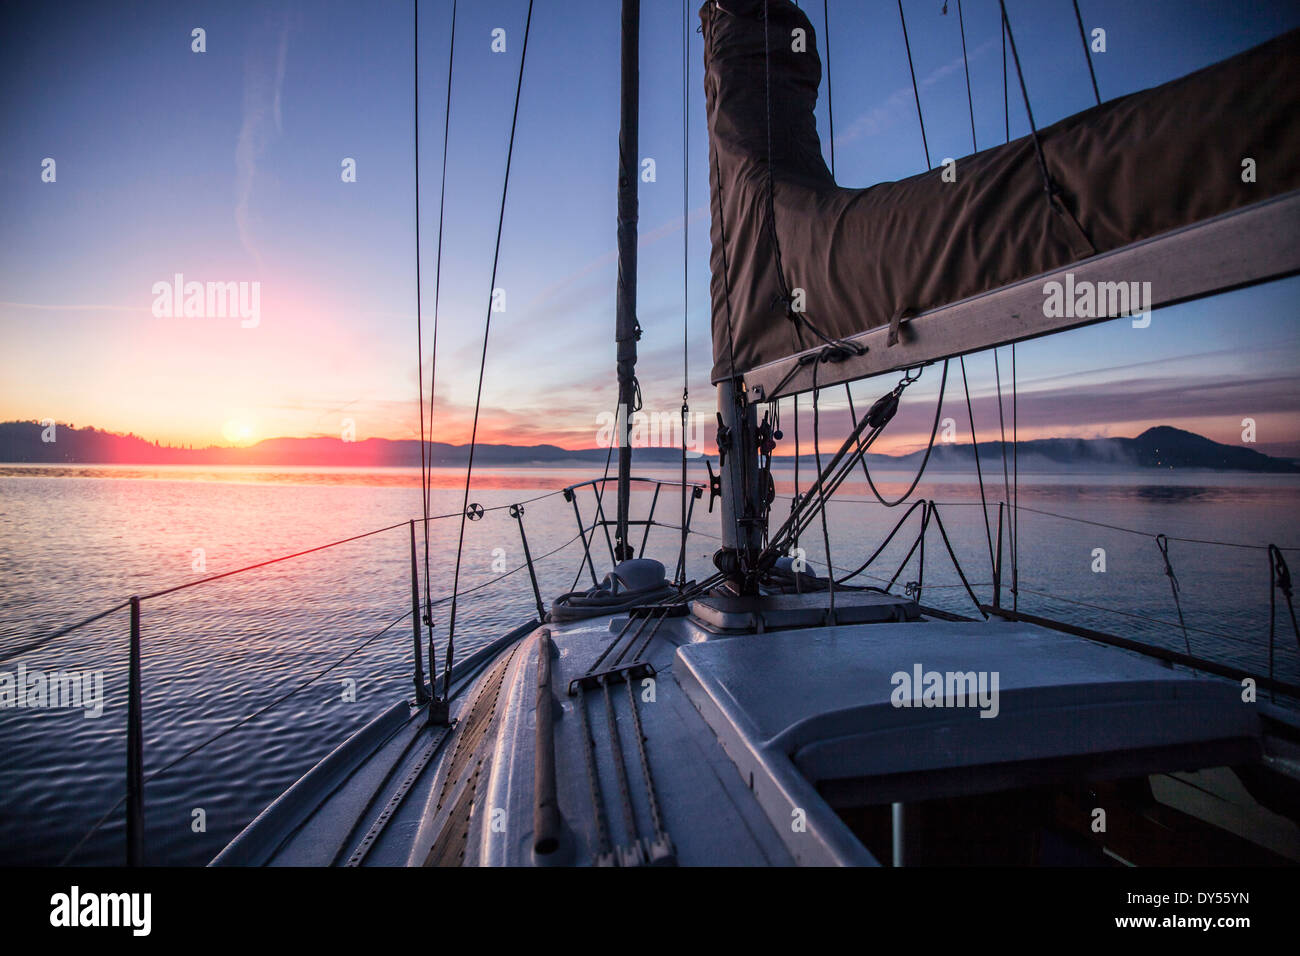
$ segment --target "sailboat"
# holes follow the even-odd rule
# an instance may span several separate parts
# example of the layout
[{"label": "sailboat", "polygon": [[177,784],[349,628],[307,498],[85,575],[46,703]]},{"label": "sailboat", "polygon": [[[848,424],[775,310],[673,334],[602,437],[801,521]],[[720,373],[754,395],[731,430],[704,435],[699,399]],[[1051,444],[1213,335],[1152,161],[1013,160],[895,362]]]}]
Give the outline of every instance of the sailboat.
[{"label": "sailboat", "polygon": [[[710,158],[713,379],[717,393],[719,472],[701,492],[720,505],[723,540],[710,576],[693,582],[633,548],[631,445],[620,442],[615,516],[584,529],[612,534],[607,574],[582,535],[593,587],[564,594],[469,657],[424,674],[418,612],[413,639],[414,691],[339,746],[267,808],[215,858],[215,865],[605,866],[686,865],[1144,865],[1300,862],[1300,720],[1272,698],[1297,695],[1293,684],[1025,613],[1004,604],[1000,519],[993,600],[968,618],[924,606],[920,592],[862,587],[790,556],[800,534],[815,534],[827,501],[889,424],[905,388],[937,362],[1120,315],[1134,281],[1151,309],[1300,272],[1300,92],[1293,83],[1300,33],[1290,33],[1186,77],[1105,103],[939,169],[865,189],[840,188],[824,161],[813,112],[822,75],[816,33],[806,13],[789,0],[709,0],[701,9]],[[781,515],[770,472],[781,400],[873,376],[895,376],[837,449],[820,455],[814,482]],[[623,0],[617,355],[619,402],[625,413],[637,402],[635,300],[639,3]],[[682,477],[683,527],[698,492]],[[1107,299],[1083,308],[1082,288]],[[1262,172],[1244,178],[1243,158]]]}]

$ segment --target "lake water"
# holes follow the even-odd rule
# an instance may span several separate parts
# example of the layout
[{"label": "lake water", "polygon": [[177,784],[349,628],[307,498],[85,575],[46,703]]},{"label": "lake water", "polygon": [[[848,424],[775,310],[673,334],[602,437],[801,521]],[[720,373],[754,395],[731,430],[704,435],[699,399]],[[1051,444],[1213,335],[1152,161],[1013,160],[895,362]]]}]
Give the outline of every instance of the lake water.
[{"label": "lake water", "polygon": [[[98,719],[74,709],[0,708],[0,864],[58,864],[124,794],[125,675],[129,614],[124,610],[7,661],[16,648],[126,599],[408,520],[420,514],[419,470],[359,470],[0,466],[0,672],[101,671],[106,707]],[[142,603],[145,774],[147,860],[159,864],[204,864],[265,806],[351,732],[412,690],[410,620],[410,580],[410,529],[393,530]],[[1019,481],[1018,557],[1021,609],[1181,650],[1185,646],[1162,560],[1153,538],[1055,517],[1046,512],[1157,534],[1251,545],[1245,548],[1170,541],[1192,653],[1267,673],[1269,581],[1264,545],[1300,546],[1300,482],[1291,476],[1143,473],[1021,475]],[[504,509],[466,525],[461,588],[488,585],[462,598],[456,627],[459,658],[535,615],[528,574],[498,575],[523,563],[518,524]],[[562,549],[537,565],[544,599],[573,587],[582,553],[571,505],[555,491],[595,474],[553,467],[477,471],[471,500],[491,508],[550,494],[525,506],[524,524],[534,558]],[[989,549],[975,476],[932,473],[915,494],[940,502],[938,514],[981,601],[991,599]],[[847,569],[859,566],[902,514],[872,503],[866,484],[846,483],[829,512],[835,565]],[[933,525],[926,549],[924,603],[962,613],[973,612]],[[450,592],[459,521],[432,522],[430,591],[436,600]],[[123,861],[124,825],[119,807],[70,859],[72,863],[113,865]],[[687,556],[691,576],[707,575],[720,528],[698,501]],[[868,585],[889,580],[915,538],[919,512],[872,567]],[[463,473],[438,468],[430,506],[434,515],[458,513]],[[1274,664],[1279,678],[1300,680],[1296,642],[1282,604]],[[675,529],[650,531],[647,553],[674,567],[679,544]],[[655,520],[676,524],[680,506],[676,489],[664,487]],[[824,570],[819,522],[802,541],[814,566]],[[778,473],[776,518],[787,514],[792,472]],[[884,474],[883,494],[901,494],[911,476]],[[158,774],[189,750],[256,713],[253,719]],[[610,561],[600,532],[592,551],[601,574]],[[314,682],[262,714],[257,711],[337,664]],[[651,493],[634,495],[634,517],[645,517]],[[585,522],[594,516],[588,489],[577,499]],[[436,612],[438,638],[446,636],[446,603]],[[895,589],[917,577],[915,555]],[[675,468],[637,471],[672,481]],[[1105,573],[1094,572],[1096,548],[1105,550]],[[1000,473],[988,495],[1001,497]]]}]

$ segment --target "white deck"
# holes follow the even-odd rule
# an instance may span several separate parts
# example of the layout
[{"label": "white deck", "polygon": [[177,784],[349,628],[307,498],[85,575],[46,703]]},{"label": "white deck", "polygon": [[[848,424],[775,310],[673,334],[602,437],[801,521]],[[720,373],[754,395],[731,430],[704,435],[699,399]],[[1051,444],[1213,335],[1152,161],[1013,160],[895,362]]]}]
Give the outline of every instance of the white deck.
[{"label": "white deck", "polygon": [[[689,865],[876,862],[835,813],[826,792],[879,802],[905,798],[919,786],[943,788],[935,773],[982,767],[991,775],[979,785],[1002,786],[1054,760],[1093,761],[1107,769],[1147,773],[1147,764],[1259,751],[1262,733],[1258,713],[1231,682],[1192,675],[1130,652],[1026,624],[934,621],[849,625],[731,636],[711,632],[687,616],[664,620],[640,657],[656,671],[652,684],[633,680],[649,769],[676,862]],[[538,660],[545,640],[540,627],[460,672],[451,730],[427,728],[419,711],[398,706],[287,793],[224,852],[218,863],[416,865],[443,863],[517,865],[594,863],[602,856],[578,702],[568,685],[588,671],[627,622],[623,617],[547,627],[554,645],[552,684],[556,793],[564,824],[561,851],[542,859],[532,851]],[[655,833],[626,682],[608,686],[625,771],[629,824],[603,687],[584,692],[610,860]],[[997,718],[980,718],[978,707],[894,707],[895,672],[912,673],[918,664],[925,671],[998,673]],[[642,640],[625,639],[597,669],[633,662]],[[388,820],[371,841],[365,837],[380,816]]]}]

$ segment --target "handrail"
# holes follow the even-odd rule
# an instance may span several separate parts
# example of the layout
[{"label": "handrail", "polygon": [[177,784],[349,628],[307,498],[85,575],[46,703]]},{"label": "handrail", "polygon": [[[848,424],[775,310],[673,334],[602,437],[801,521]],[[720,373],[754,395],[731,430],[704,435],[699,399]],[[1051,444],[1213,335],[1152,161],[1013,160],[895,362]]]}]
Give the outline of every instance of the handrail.
[{"label": "handrail", "polygon": [[[1151,538],[1163,537],[1169,541],[1263,551],[1268,549],[1268,545],[1257,545],[1208,539],[1190,538],[1167,535],[1077,517],[1029,507],[1025,505],[1019,505],[1018,510],[1074,522],[1133,534]],[[933,501],[933,504],[949,507],[970,506],[979,507],[982,502],[974,501]],[[836,497],[834,501],[857,504],[879,504],[874,499],[858,498]],[[1300,545],[1295,546],[1279,547],[1278,550],[1286,552],[1300,552]]]},{"label": "handrail", "polygon": [[[125,608],[131,609],[128,675],[127,791],[102,815],[62,859],[65,865],[124,803],[127,808],[127,864],[142,865],[144,852],[144,784],[164,774],[189,757],[288,700],[380,638],[408,616],[418,623],[418,602],[351,651],[293,689],[190,748],[160,768],[145,776],[143,768],[142,688],[140,670],[140,609],[143,602],[367,538],[406,526],[413,530],[416,523],[461,517],[459,512],[411,519],[228,571],[130,598],[26,644],[0,653],[0,664],[34,650]],[[609,477],[577,483],[516,502],[484,508],[475,504],[478,514],[506,510],[518,523],[525,550],[526,562],[459,593],[460,597],[489,587],[522,570],[528,568],[539,613],[544,612],[534,566],[565,549],[581,538],[587,550],[586,533],[594,531],[597,524],[584,528],[557,547],[535,558],[529,550],[523,528],[523,505],[560,495],[573,498],[577,489],[605,484]],[[418,638],[415,650],[417,702],[428,702],[419,691],[423,686]],[[654,484],[656,502],[660,486],[680,486],[672,480],[632,477],[634,481]],[[653,513],[644,523],[647,537],[650,526],[677,527],[653,521]],[[453,600],[450,594],[428,604],[429,609]],[[418,588],[418,566],[412,563],[412,588]],[[701,486],[693,485],[698,498]]]}]

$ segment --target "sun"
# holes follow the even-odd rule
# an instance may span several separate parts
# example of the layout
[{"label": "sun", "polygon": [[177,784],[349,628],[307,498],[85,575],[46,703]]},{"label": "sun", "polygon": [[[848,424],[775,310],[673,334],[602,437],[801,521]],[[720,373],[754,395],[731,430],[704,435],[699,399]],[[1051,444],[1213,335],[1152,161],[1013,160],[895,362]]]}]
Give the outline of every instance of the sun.
[{"label": "sun", "polygon": [[230,419],[222,427],[222,437],[231,445],[244,445],[250,443],[254,437],[254,427],[245,420]]}]

